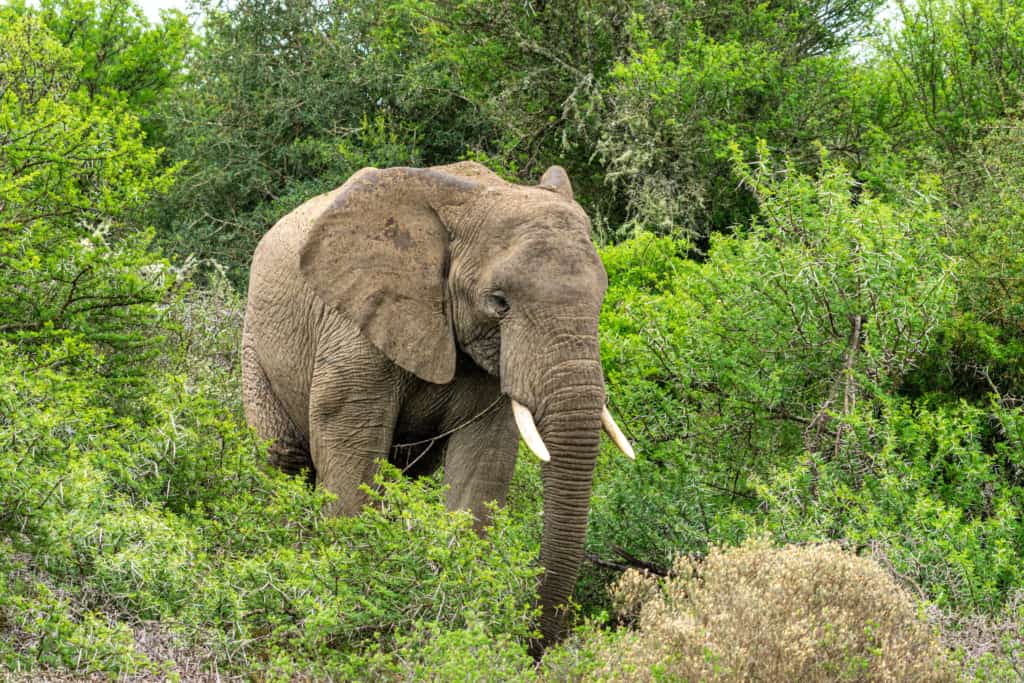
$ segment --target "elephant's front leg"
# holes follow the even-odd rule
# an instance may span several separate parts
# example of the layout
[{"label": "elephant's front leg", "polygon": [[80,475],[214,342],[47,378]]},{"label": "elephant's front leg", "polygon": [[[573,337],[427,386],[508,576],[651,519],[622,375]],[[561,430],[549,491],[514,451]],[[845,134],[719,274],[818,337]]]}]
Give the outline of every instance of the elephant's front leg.
[{"label": "elephant's front leg", "polygon": [[[514,471],[518,447],[518,436],[508,398],[502,395],[486,414],[462,426],[449,437],[444,462],[444,481],[447,486],[447,506],[449,510],[466,509],[475,515],[475,528],[479,533],[489,524],[491,515],[487,503],[495,500],[500,506],[505,504],[509,485]],[[463,420],[470,420],[494,401],[498,396],[496,391],[474,401],[478,411],[465,413]]]},{"label": "elephant's front leg", "polygon": [[318,482],[337,497],[329,509],[331,514],[356,515],[368,501],[368,495],[360,488],[362,484],[372,484],[379,459],[386,459],[391,447],[399,406],[396,381],[388,367],[369,367],[364,363],[343,363],[318,360],[314,370],[310,396],[310,450]]}]

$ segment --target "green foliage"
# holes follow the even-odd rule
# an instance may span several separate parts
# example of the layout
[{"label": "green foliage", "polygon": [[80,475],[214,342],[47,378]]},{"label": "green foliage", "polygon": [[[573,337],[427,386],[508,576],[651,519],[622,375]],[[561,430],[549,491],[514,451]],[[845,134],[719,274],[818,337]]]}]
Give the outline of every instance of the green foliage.
[{"label": "green foliage", "polygon": [[[323,519],[324,494],[259,465],[261,451],[246,428],[204,397],[200,386],[191,392],[166,375],[145,420],[115,417],[87,373],[29,373],[12,346],[0,346],[0,370],[13,380],[0,391],[0,438],[8,447],[0,467],[1,531],[16,552],[29,554],[28,568],[60,586],[67,599],[29,599],[43,589],[15,584],[3,602],[3,626],[14,636],[13,661],[69,666],[82,656],[99,670],[116,671],[147,660],[132,648],[126,625],[132,619],[157,619],[192,642],[208,644],[215,658],[247,668],[269,658],[273,675],[319,671],[327,674],[360,665],[360,648],[375,642],[384,654],[420,642],[418,632],[443,634],[472,626],[479,638],[496,638],[523,651],[532,627],[531,602],[537,573],[532,545],[523,545],[501,513],[487,540],[475,535],[469,515],[445,513],[440,487],[428,480],[408,484],[392,469],[383,470],[366,513],[356,518]],[[44,641],[76,633],[56,651]]]},{"label": "green foliage", "polygon": [[724,139],[736,134],[736,121],[719,118],[722,112],[744,111],[747,101],[762,96],[769,88],[770,73],[779,68],[779,57],[764,47],[744,47],[737,43],[719,44],[703,35],[698,26],[695,36],[682,53],[675,44],[651,45],[647,35],[637,35],[639,45],[630,62],[618,65],[612,72],[614,80],[608,91],[610,105],[597,149],[608,169],[606,178],[626,196],[628,220],[623,227],[643,228],[660,234],[681,232],[683,238],[706,236],[712,215],[719,213],[719,225],[725,225],[751,212],[749,204],[737,208],[733,182],[725,189],[714,178],[732,175],[716,161]]},{"label": "green foliage", "polygon": [[77,609],[44,583],[9,573],[10,567],[4,566],[4,576],[12,576],[9,586],[0,580],[0,613],[4,630],[18,635],[17,640],[5,640],[0,646],[0,662],[7,671],[30,670],[39,665],[52,668],[76,669],[85,672],[102,671],[124,673],[135,671],[148,665],[147,659],[135,650],[133,635],[126,624],[114,622],[95,612]]},{"label": "green foliage", "polygon": [[428,681],[441,683],[449,681],[479,681],[483,683],[499,683],[538,680],[533,669],[534,661],[520,644],[503,634],[495,636],[493,630],[480,620],[472,618],[466,629],[440,632],[433,628],[416,631],[410,640],[403,644],[402,655],[382,664],[377,662],[369,670],[373,680]]},{"label": "green foliage", "polygon": [[[862,415],[854,428],[863,435],[865,454],[841,462],[810,456],[803,461],[780,467],[754,486],[769,508],[763,523],[782,536],[793,540],[816,539],[826,533],[884,557],[897,575],[940,606],[967,612],[996,610],[1021,581],[1021,540],[1024,530],[1020,512],[1024,497],[1018,473],[1021,469],[1019,415],[1002,410],[989,412],[964,405],[936,408],[896,401],[883,406],[877,419]],[[1002,416],[1011,423],[989,423]]]},{"label": "green foliage", "polygon": [[[726,144],[731,141],[752,152],[757,139],[766,139],[806,170],[817,166],[819,145],[839,151],[852,162],[870,141],[866,134],[885,119],[886,91],[874,89],[873,74],[847,56],[818,52],[822,46],[798,46],[809,35],[799,21],[781,30],[775,22],[801,15],[761,4],[745,20],[738,12],[731,27],[707,27],[697,20],[679,23],[679,30],[663,38],[654,37],[641,17],[631,23],[632,52],[613,68],[603,102],[595,151],[606,165],[605,179],[623,195],[626,205],[625,235],[638,229],[702,240],[737,223],[744,223],[757,210],[753,196],[737,190]],[[873,3],[852,3],[847,10],[870,13]]]},{"label": "green foliage", "polygon": [[[178,12],[152,26],[130,0],[12,0],[0,9],[0,546],[0,667],[9,672],[200,677],[215,671],[274,680],[564,680],[669,677],[676,662],[645,660],[636,632],[609,629],[611,563],[585,563],[577,591],[581,637],[549,652],[539,669],[527,655],[542,509],[540,472],[532,461],[520,461],[508,502],[487,539],[476,537],[466,516],[446,514],[437,481],[405,482],[385,467],[362,516],[325,519],[325,494],[265,468],[263,448],[244,426],[237,367],[246,265],[257,240],[280,216],[364,166],[427,165],[476,158],[512,181],[534,182],[549,163],[563,164],[595,225],[611,284],[600,329],[610,402],[641,456],[635,464],[603,451],[596,470],[587,551],[607,561],[658,565],[770,530],[782,541],[834,540],[875,559],[928,607],[966,681],[1019,679],[1024,543],[1024,290],[1024,166],[1021,118],[1024,65],[1020,5],[992,0],[934,0],[898,4],[899,20],[878,35],[877,0],[528,2],[506,0],[199,3],[197,33]],[[877,652],[828,662],[829,671],[862,676]]]},{"label": "green foliage", "polygon": [[[160,315],[155,305],[164,301],[178,280],[174,269],[147,249],[151,236],[147,231],[126,231],[123,220],[127,212],[168,186],[173,172],[159,170],[159,153],[144,146],[137,119],[118,104],[91,99],[75,89],[75,72],[79,64],[34,16],[14,16],[0,27],[0,197],[0,261],[3,265],[3,286],[0,290],[1,336],[26,348],[59,341],[68,335],[103,348],[107,358],[97,369],[97,379],[117,385],[142,379],[144,370],[133,362],[153,353],[160,339],[154,333]],[[72,358],[54,358],[46,363],[72,362]]]},{"label": "green foliage", "polygon": [[151,27],[140,7],[130,0],[44,0],[30,9],[19,1],[13,5],[22,13],[29,12],[35,14],[70,52],[78,64],[77,83],[91,97],[101,96],[124,100],[135,114],[145,115],[162,94],[172,88],[181,77],[184,59],[192,38],[187,18],[176,10],[163,11],[161,22]]},{"label": "green foliage", "polygon": [[[675,241],[643,236],[603,252],[612,285],[606,305],[603,360],[614,400],[648,455],[636,472],[617,473],[609,480],[607,522],[591,538],[609,534],[602,544],[626,545],[667,559],[674,548],[702,548],[701,540],[731,533],[715,519],[719,506],[755,507],[759,499],[749,490],[750,477],[803,452],[830,459],[842,459],[855,434],[846,419],[871,405],[864,386],[895,388],[918,359],[953,304],[952,261],[943,254],[943,220],[927,196],[908,206],[894,206],[864,193],[854,198],[852,178],[830,161],[816,179],[788,170],[777,177],[763,159],[751,169],[737,161],[737,171],[761,200],[761,218],[733,236],[715,238],[706,263],[686,261]],[[624,514],[638,497],[651,507],[652,516]]]},{"label": "green foliage", "polygon": [[732,236],[714,238],[706,262],[693,264],[676,241],[643,235],[602,252],[611,282],[603,326],[603,359],[613,400],[644,455],[636,466],[615,462],[596,484],[589,542],[595,553],[612,557],[618,548],[665,566],[674,548],[701,553],[711,541],[740,539],[765,527],[787,542],[837,539],[875,555],[921,597],[961,614],[996,612],[1017,590],[1024,547],[1021,411],[1016,392],[1019,330],[1007,289],[1017,286],[1013,221],[1016,211],[1011,179],[1017,150],[985,155],[985,168],[1001,170],[975,204],[949,212],[934,180],[919,177],[916,189],[884,200],[859,187],[843,169],[827,159],[816,179],[788,169],[779,173],[764,160],[736,165],[736,173],[760,200],[760,217]]},{"label": "green foliage", "polygon": [[949,172],[950,214],[954,249],[962,261],[959,315],[946,329],[943,348],[926,369],[932,374],[917,376],[918,390],[963,396],[976,403],[987,403],[989,393],[1012,405],[1024,393],[1024,236],[1019,227],[1024,216],[1024,129],[1019,119],[1009,118],[992,122]]},{"label": "green foliage", "polygon": [[903,107],[907,110],[900,128],[904,138],[928,141],[953,160],[966,149],[980,127],[995,119],[1004,117],[1018,109],[1023,95],[1021,75],[1024,64],[1024,14],[1018,3],[995,0],[924,0],[916,3],[898,2],[900,29],[888,35],[880,49],[890,63],[889,69]]}]

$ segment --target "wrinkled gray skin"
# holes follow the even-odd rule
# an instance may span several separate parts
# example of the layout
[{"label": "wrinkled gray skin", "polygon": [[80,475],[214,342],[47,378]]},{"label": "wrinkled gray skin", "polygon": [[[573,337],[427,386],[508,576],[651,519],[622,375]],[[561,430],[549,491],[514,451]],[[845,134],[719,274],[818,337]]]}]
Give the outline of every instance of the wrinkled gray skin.
[{"label": "wrinkled gray skin", "polygon": [[[517,453],[518,437],[509,397],[529,408],[552,457],[543,467],[544,521],[541,560],[542,632],[545,644],[560,639],[565,623],[560,608],[570,595],[580,567],[605,394],[598,345],[598,317],[608,280],[590,238],[590,225],[562,168],[551,167],[536,188],[508,184],[479,164],[467,162],[427,169],[362,169],[340,188],[310,200],[278,222],[262,239],[253,257],[243,339],[244,400],[247,418],[261,437],[272,441],[271,462],[290,473],[306,468],[337,498],[334,513],[355,515],[367,501],[359,485],[373,481],[375,459],[384,456],[413,476],[431,472],[443,463],[449,509],[468,509],[476,516],[478,531],[488,523],[487,500],[504,504]],[[454,430],[432,445],[395,449],[394,445],[427,439]]]}]

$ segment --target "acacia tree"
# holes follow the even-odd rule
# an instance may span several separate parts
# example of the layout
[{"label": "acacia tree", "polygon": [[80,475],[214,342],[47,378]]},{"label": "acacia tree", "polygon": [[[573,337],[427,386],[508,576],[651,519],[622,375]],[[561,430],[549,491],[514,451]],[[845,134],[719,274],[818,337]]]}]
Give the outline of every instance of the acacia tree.
[{"label": "acacia tree", "polygon": [[[691,214],[713,216],[701,230],[719,229],[755,210],[749,194],[737,192],[719,155],[730,136],[768,135],[813,160],[808,141],[837,129],[835,147],[859,132],[859,123],[838,126],[859,82],[847,83],[847,64],[827,56],[859,36],[880,0],[713,4],[655,0],[596,3],[564,0],[541,2],[458,0],[267,3],[246,0],[227,6],[204,4],[204,42],[190,63],[186,89],[164,109],[166,124],[179,132],[169,150],[175,159],[190,160],[171,199],[154,216],[172,250],[213,255],[229,264],[241,284],[251,247],[274,221],[310,195],[335,186],[361,165],[439,164],[470,156],[485,162],[510,178],[533,183],[552,162],[568,168],[577,195],[605,236],[619,238],[623,220],[667,232],[667,222],[695,223],[680,211],[652,212],[651,188],[697,207]],[[717,205],[679,189],[691,182],[708,183]],[[815,103],[802,96],[809,77],[827,94]],[[663,72],[638,74],[660,50]],[[671,99],[689,88],[700,101],[688,111],[693,98]],[[644,109],[650,98],[662,99],[660,111]],[[648,149],[658,149],[657,158],[639,159]]]},{"label": "acacia tree", "polygon": [[174,91],[182,78],[185,58],[195,39],[186,16],[175,10],[163,10],[161,20],[152,26],[138,5],[131,0],[44,0],[30,5],[23,0],[13,0],[4,11],[35,16],[68,51],[77,66],[73,81],[74,87],[83,89],[90,99],[107,98],[121,102],[140,119],[149,145],[155,147],[166,143],[166,133],[153,116],[154,109],[163,97]]},{"label": "acacia tree", "polygon": [[174,169],[160,170],[160,153],[146,146],[138,119],[122,105],[105,98],[91,98],[76,79],[81,65],[36,16],[4,12],[0,28],[0,202],[0,335],[31,353],[44,352],[47,344],[71,335],[107,353],[107,362],[100,368],[101,374],[122,382],[144,371],[120,361],[118,355],[143,356],[154,350],[152,327],[157,315],[154,305],[164,300],[176,277],[164,261],[149,250],[150,232],[134,230],[124,222],[126,214],[169,185]]},{"label": "acacia tree", "polygon": [[228,267],[237,285],[243,285],[249,258],[257,240],[276,220],[309,197],[339,185],[347,176],[364,165],[412,165],[419,162],[416,151],[417,132],[389,114],[378,82],[364,68],[370,44],[366,29],[372,3],[340,3],[317,0],[283,3],[242,0],[229,6],[202,2],[203,42],[189,59],[185,81],[174,97],[164,101],[160,113],[161,124],[176,132],[167,147],[170,159],[186,163],[170,196],[152,207],[149,216],[160,228],[159,242],[174,254],[213,257]]},{"label": "acacia tree", "polygon": [[899,2],[900,27],[887,35],[879,48],[886,59],[883,66],[895,86],[904,115],[897,131],[905,143],[934,147],[944,155],[943,163],[956,161],[989,122],[1018,113],[1024,96],[1024,10],[1018,3],[995,0],[925,0],[915,3]]}]

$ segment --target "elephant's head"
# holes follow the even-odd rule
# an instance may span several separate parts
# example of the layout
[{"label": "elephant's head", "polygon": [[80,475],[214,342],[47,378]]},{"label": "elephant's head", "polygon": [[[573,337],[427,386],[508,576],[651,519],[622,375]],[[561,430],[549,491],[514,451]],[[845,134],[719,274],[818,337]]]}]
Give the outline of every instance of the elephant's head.
[{"label": "elephant's head", "polygon": [[352,178],[331,206],[313,225],[300,253],[303,272],[320,296],[356,322],[367,337],[399,366],[431,383],[452,381],[459,351],[500,380],[501,390],[512,399],[513,413],[526,442],[544,461],[544,523],[541,559],[545,572],[541,583],[542,633],[548,643],[560,636],[564,620],[557,610],[570,596],[582,560],[593,472],[603,424],[623,450],[632,455],[607,412],[598,340],[598,317],[608,280],[590,238],[590,222],[574,198],[568,177],[560,167],[549,168],[536,188],[509,184],[480,165],[466,162],[432,169],[365,169]]}]

